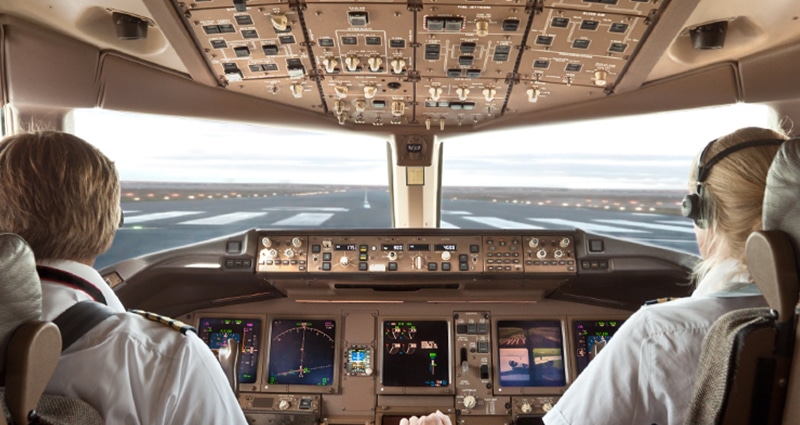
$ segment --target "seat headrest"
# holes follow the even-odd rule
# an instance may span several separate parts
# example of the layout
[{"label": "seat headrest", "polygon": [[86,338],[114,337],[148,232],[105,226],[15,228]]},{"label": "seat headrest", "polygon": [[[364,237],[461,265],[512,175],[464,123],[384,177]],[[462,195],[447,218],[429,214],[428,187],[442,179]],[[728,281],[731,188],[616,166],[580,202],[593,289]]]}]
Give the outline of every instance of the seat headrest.
[{"label": "seat headrest", "polygon": [[791,139],[783,143],[772,164],[768,173],[763,208],[763,220],[764,230],[776,230],[784,232],[789,236],[796,251],[800,248],[800,201],[800,139]]},{"label": "seat headrest", "polygon": [[0,233],[0,377],[4,376],[5,371],[3,369],[6,362],[6,350],[9,339],[18,326],[27,321],[40,319],[42,310],[42,293],[33,253],[30,247],[20,236],[10,233]]}]

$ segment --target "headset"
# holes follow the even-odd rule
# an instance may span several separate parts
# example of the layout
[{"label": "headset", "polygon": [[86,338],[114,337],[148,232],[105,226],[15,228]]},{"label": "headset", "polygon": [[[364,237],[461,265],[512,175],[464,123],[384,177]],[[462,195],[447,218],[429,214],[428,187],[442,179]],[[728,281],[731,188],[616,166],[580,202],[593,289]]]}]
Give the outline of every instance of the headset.
[{"label": "headset", "polygon": [[727,148],[718,153],[706,162],[705,158],[710,148],[718,139],[715,139],[708,144],[701,153],[698,160],[697,177],[695,192],[684,197],[681,206],[681,212],[683,216],[692,219],[697,227],[703,229],[707,227],[709,219],[709,201],[704,198],[704,190],[705,182],[709,175],[711,168],[727,156],[737,151],[751,147],[783,144],[787,140],[777,139],[760,139],[744,142]]}]

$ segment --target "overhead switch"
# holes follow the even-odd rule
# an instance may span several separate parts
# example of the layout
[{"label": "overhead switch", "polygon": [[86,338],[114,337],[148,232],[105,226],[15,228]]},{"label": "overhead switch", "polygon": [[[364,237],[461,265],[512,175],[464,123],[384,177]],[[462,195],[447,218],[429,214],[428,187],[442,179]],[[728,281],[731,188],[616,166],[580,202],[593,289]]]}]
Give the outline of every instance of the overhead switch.
[{"label": "overhead switch", "polygon": [[431,87],[430,86],[429,91],[430,96],[433,101],[437,101],[439,100],[442,93],[442,88],[440,87]]},{"label": "overhead switch", "polygon": [[333,88],[337,97],[341,99],[345,98],[348,94],[348,88],[345,86],[338,85]]},{"label": "overhead switch", "polygon": [[489,22],[485,20],[479,20],[477,21],[476,22],[476,35],[479,37],[484,37],[488,35],[489,33]]},{"label": "overhead switch", "polygon": [[458,96],[460,101],[464,101],[468,98],[467,97],[470,92],[470,90],[466,88],[462,88],[460,87],[456,89],[456,92]]},{"label": "overhead switch", "polygon": [[604,70],[598,70],[594,72],[595,78],[595,85],[601,87],[603,87],[607,85],[607,72]]},{"label": "overhead switch", "polygon": [[496,95],[496,89],[492,88],[485,88],[487,89],[483,89],[482,93],[484,96],[486,101],[489,102],[493,101]]},{"label": "overhead switch", "polygon": [[401,101],[395,101],[393,102],[392,103],[392,115],[396,117],[399,117],[404,115],[405,107],[405,103]]},{"label": "overhead switch", "polygon": [[536,88],[531,88],[527,90],[528,100],[529,102],[533,103],[538,102],[538,100],[540,93],[540,89]]},{"label": "overhead switch", "polygon": [[364,87],[364,95],[366,99],[370,99],[374,98],[377,93],[377,88],[378,87],[369,85]]},{"label": "overhead switch", "polygon": [[368,14],[366,11],[352,11],[348,13],[348,19],[351,26],[365,26],[369,23]]},{"label": "overhead switch", "polygon": [[294,84],[290,86],[290,90],[292,94],[295,98],[302,98],[304,89],[302,85],[303,84]]}]

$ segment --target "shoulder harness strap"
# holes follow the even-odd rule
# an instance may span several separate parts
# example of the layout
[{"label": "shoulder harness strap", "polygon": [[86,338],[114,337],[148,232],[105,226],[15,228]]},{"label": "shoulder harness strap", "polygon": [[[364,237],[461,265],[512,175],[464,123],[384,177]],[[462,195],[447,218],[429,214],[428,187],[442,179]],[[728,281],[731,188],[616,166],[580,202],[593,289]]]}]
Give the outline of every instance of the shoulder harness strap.
[{"label": "shoulder harness strap", "polygon": [[157,314],[136,309],[133,309],[128,312],[137,314],[149,320],[158,322],[179,331],[184,335],[188,332],[192,332],[197,333],[196,329],[192,326],[188,325],[181,321]]},{"label": "shoulder harness strap", "polygon": [[110,308],[103,304],[88,300],[79,302],[73,305],[53,320],[60,330],[62,338],[62,353],[81,337],[107,318],[115,314]]}]

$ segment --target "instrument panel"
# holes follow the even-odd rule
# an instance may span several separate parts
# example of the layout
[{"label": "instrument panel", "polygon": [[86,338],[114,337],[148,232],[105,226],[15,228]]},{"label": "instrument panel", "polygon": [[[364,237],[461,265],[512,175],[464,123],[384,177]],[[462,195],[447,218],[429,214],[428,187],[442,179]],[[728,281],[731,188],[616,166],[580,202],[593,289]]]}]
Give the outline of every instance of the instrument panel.
[{"label": "instrument panel", "polygon": [[[231,338],[241,347],[238,392],[240,404],[251,423],[349,424],[396,425],[402,417],[425,415],[439,409],[460,425],[502,425],[537,422],[608,342],[625,319],[646,300],[665,296],[684,297],[693,256],[576,230],[517,230],[415,229],[328,230],[254,229],[128,261],[101,272],[123,301],[194,324],[212,351],[224,348]],[[184,301],[179,306],[170,301],[178,295]]]},{"label": "instrument panel", "polygon": [[202,339],[213,349],[228,337],[241,342],[239,399],[247,417],[256,422],[272,420],[318,423],[325,420],[350,422],[355,417],[361,417],[359,424],[377,421],[378,414],[421,415],[434,406],[463,423],[506,423],[511,418],[537,418],[548,411],[568,385],[605,346],[627,316],[618,312],[607,312],[597,317],[523,314],[517,308],[506,311],[452,309],[448,314],[398,314],[397,309],[366,311],[351,307],[306,309],[295,305],[296,314],[227,315],[216,312],[198,312],[192,315]]}]

